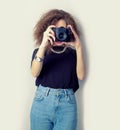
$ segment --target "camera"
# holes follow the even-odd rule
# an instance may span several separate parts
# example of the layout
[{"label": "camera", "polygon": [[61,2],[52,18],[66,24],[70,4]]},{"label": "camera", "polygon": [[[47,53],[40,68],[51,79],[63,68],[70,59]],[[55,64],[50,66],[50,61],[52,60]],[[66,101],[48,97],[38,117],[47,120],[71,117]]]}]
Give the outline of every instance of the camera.
[{"label": "camera", "polygon": [[60,28],[52,28],[52,30],[53,30],[55,34],[55,39],[56,37],[55,41],[58,42],[69,42],[74,41],[74,36],[70,28],[58,27]]}]

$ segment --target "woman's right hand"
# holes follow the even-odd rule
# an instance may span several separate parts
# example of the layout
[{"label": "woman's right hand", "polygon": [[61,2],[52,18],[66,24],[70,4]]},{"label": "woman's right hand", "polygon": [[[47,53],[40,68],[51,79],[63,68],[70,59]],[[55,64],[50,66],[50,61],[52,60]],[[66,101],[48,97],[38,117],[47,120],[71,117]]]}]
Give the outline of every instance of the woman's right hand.
[{"label": "woman's right hand", "polygon": [[[50,25],[43,34],[43,38],[40,46],[39,47],[38,52],[37,50],[36,56],[40,57],[40,58],[44,59],[44,55],[46,48],[49,44],[53,45],[53,43],[55,40],[54,32],[53,32],[52,28],[56,26],[52,25]],[[32,74],[35,78],[36,77],[40,74],[42,68],[43,62],[36,62],[36,60],[33,60],[31,67]]]},{"label": "woman's right hand", "polygon": [[51,45],[53,45],[54,40],[55,41],[54,31],[51,29],[56,26],[55,25],[52,25],[48,26],[48,27],[44,33],[43,32],[43,37],[42,41],[41,46],[46,48],[50,42]]}]

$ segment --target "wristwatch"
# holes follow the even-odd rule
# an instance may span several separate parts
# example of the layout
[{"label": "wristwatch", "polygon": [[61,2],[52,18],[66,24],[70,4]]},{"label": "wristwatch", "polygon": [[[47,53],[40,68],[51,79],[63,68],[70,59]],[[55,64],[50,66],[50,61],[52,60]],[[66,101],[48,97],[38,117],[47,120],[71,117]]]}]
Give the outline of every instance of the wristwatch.
[{"label": "wristwatch", "polygon": [[44,59],[37,56],[36,55],[34,59],[39,62],[42,62],[43,60]]}]

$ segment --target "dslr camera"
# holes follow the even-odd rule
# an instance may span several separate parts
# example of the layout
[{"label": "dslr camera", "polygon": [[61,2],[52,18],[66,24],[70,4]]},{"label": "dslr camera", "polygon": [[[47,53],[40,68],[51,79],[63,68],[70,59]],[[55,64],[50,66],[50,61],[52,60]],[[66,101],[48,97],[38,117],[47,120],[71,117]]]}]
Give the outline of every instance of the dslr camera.
[{"label": "dslr camera", "polygon": [[74,37],[74,36],[70,28],[66,28],[62,27],[56,28],[53,27],[52,30],[53,30],[55,34],[55,39],[56,37],[55,41],[58,42],[70,42],[75,40]]}]

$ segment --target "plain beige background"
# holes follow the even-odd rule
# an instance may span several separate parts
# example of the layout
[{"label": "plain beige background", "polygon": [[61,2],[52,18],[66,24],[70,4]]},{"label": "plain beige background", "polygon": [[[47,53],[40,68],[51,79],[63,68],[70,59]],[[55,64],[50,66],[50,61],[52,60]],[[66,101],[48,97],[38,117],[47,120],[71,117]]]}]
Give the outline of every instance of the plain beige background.
[{"label": "plain beige background", "polygon": [[87,75],[85,81],[80,82],[80,89],[76,92],[76,96],[78,105],[78,130],[120,130],[120,93],[120,57],[120,18],[119,14],[120,10],[119,6],[120,4],[119,0],[90,0],[59,0],[9,0],[1,0],[0,3],[0,130],[29,130],[29,114],[35,89],[36,87],[34,84],[35,79],[32,76],[30,70],[30,63],[32,52],[34,48],[34,43],[32,35],[33,33],[33,28],[42,13],[52,8],[57,8],[66,10],[73,14],[77,19],[81,29],[83,33],[81,39],[83,43],[84,50],[84,54],[87,70]]}]

